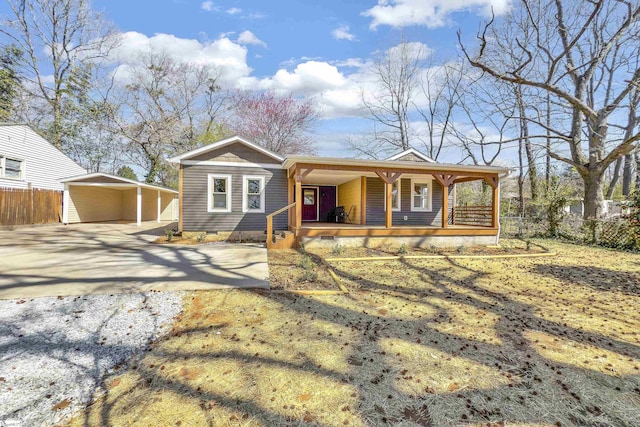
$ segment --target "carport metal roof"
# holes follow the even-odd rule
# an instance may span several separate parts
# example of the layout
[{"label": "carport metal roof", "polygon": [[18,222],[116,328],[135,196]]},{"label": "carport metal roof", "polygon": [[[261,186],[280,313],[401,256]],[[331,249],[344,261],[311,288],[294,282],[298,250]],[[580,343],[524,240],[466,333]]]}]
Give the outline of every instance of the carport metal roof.
[{"label": "carport metal roof", "polygon": [[158,222],[160,222],[160,194],[163,193],[179,194],[178,191],[164,187],[145,183],[105,173],[91,173],[78,176],[73,176],[59,180],[64,186],[63,219],[63,223],[68,223],[69,190],[69,186],[88,186],[117,189],[124,189],[137,188],[137,225],[140,226],[142,221],[142,188],[158,191]]}]

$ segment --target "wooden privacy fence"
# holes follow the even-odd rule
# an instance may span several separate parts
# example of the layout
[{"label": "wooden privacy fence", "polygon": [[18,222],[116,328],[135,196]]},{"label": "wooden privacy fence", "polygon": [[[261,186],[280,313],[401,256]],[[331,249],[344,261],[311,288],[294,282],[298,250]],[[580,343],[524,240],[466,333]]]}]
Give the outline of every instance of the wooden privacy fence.
[{"label": "wooden privacy fence", "polygon": [[492,226],[492,206],[457,206],[453,208],[452,216],[453,218],[452,223],[455,225],[489,226]]},{"label": "wooden privacy fence", "polygon": [[61,221],[62,211],[63,192],[59,191],[38,189],[20,189],[0,188],[0,225],[16,225],[37,224],[56,223]]}]

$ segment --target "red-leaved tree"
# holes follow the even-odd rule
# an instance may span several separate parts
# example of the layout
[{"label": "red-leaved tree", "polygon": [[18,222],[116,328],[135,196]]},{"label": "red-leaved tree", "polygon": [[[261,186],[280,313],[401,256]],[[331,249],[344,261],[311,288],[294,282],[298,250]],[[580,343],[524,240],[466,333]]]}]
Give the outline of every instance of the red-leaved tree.
[{"label": "red-leaved tree", "polygon": [[271,91],[261,93],[239,92],[233,97],[235,113],[230,126],[235,133],[259,144],[270,150],[280,154],[315,154],[314,142],[309,134],[318,117],[316,105],[311,99],[297,99],[291,96],[280,96]]}]

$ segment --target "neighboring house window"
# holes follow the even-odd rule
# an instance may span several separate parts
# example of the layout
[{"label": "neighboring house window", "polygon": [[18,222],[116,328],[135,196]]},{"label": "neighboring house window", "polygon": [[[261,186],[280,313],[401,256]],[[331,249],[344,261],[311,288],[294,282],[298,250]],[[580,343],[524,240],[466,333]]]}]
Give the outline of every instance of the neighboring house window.
[{"label": "neighboring house window", "polygon": [[[401,192],[401,180],[399,179],[394,183],[392,185],[392,211],[401,211],[401,196],[400,198]],[[386,183],[385,185],[385,211],[386,209]]]},{"label": "neighboring house window", "polygon": [[418,179],[414,179],[411,181],[412,191],[412,200],[411,211],[432,211],[432,184],[430,180]]},{"label": "neighboring house window", "polygon": [[0,155],[0,177],[4,178],[15,179],[19,180],[23,179],[23,169],[24,161],[15,159],[8,158]]},{"label": "neighboring house window", "polygon": [[208,174],[208,212],[231,212],[231,175],[218,175]]},{"label": "neighboring house window", "polygon": [[243,176],[243,212],[250,212],[265,213],[265,191],[264,193],[265,180],[263,176]]}]

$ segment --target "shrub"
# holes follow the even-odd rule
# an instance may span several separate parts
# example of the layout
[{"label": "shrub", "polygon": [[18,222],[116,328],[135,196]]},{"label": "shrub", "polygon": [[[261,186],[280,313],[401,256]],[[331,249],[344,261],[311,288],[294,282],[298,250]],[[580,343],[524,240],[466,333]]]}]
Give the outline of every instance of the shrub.
[{"label": "shrub", "polygon": [[317,281],[318,277],[318,273],[316,271],[312,270],[305,270],[301,278],[303,280],[301,281],[309,282],[313,282]]},{"label": "shrub", "polygon": [[301,268],[307,271],[312,270],[313,270],[314,264],[310,257],[307,255],[303,255],[297,264],[297,267]]},{"label": "shrub", "polygon": [[167,241],[167,242],[171,242],[173,238],[174,234],[174,230],[172,229],[165,229],[165,234]]},{"label": "shrub", "polygon": [[402,243],[397,252],[399,255],[403,255],[407,254],[408,250],[406,243]]},{"label": "shrub", "polygon": [[467,249],[464,245],[461,245],[456,248],[456,252],[459,254],[461,254],[465,253]]},{"label": "shrub", "polygon": [[207,232],[205,231],[206,232],[201,232],[195,235],[196,242],[200,243],[204,242],[207,236]]},{"label": "shrub", "polygon": [[337,244],[333,246],[332,250],[332,254],[337,255],[339,255],[345,252],[346,251],[346,247],[342,245],[338,244]]}]

